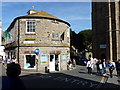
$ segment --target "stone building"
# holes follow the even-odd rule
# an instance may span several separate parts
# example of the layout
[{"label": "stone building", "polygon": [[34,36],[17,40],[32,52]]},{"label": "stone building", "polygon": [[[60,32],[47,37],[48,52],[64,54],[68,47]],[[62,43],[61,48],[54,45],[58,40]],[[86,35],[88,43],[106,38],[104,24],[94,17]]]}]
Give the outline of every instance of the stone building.
[{"label": "stone building", "polygon": [[[70,24],[56,17],[55,17],[48,13],[44,11],[37,11],[33,9],[32,9],[27,12],[29,14],[27,15],[18,17],[14,19],[14,20],[8,28],[7,30],[10,34],[11,39],[10,39],[6,45],[6,49],[7,57],[13,58],[11,57],[16,56],[18,61],[23,69],[28,70],[41,71],[45,71],[45,68],[49,68],[50,71],[55,71],[58,67],[59,72],[61,70],[66,70],[67,68],[67,59],[70,58]],[[55,63],[58,59],[58,66],[55,65]]]},{"label": "stone building", "polygon": [[120,1],[110,2],[110,0],[107,2],[92,2],[92,21],[93,37],[93,53],[94,57],[101,58],[105,58],[112,61],[112,60],[115,61],[119,59],[120,59]]},{"label": "stone building", "polygon": [[0,19],[0,57],[5,60],[5,55],[4,48],[5,50],[4,43],[4,33],[2,29],[2,23]]}]

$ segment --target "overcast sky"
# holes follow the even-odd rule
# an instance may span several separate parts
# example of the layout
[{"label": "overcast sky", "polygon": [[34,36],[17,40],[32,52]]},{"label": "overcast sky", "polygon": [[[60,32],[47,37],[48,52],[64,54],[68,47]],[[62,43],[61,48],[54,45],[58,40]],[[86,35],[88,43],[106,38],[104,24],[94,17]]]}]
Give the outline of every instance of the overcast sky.
[{"label": "overcast sky", "polygon": [[53,15],[54,16],[67,22],[70,23],[71,27],[71,29],[75,31],[77,33],[83,30],[87,29],[91,29],[91,2],[2,2],[2,29],[5,30],[7,29],[10,24],[14,19],[15,18],[21,16],[27,15],[27,11],[33,8],[31,7],[34,6],[34,9],[38,11],[43,10]]}]

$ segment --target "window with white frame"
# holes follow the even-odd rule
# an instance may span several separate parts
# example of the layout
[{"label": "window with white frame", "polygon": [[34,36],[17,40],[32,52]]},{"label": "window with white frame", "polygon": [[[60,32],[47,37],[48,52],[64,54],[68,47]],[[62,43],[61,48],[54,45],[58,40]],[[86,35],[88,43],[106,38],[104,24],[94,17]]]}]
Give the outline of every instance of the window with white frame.
[{"label": "window with white frame", "polygon": [[26,24],[27,24],[27,28],[26,32],[29,33],[35,33],[35,21],[27,21]]}]

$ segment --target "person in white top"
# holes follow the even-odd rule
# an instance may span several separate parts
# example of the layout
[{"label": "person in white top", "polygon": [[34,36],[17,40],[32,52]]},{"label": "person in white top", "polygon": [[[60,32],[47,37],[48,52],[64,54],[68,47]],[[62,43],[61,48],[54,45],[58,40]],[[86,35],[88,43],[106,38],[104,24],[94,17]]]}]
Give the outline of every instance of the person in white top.
[{"label": "person in white top", "polygon": [[86,66],[88,70],[88,74],[92,74],[92,70],[93,66],[90,58],[89,61],[88,61]]},{"label": "person in white top", "polygon": [[14,56],[12,60],[12,62],[17,63],[17,60],[15,56]]}]

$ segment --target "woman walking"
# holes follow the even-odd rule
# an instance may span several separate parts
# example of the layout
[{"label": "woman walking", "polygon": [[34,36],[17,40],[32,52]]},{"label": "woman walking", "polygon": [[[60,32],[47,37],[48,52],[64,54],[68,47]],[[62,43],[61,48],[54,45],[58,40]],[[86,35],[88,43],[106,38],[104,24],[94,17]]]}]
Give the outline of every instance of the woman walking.
[{"label": "woman walking", "polygon": [[87,61],[87,66],[86,66],[88,70],[88,74],[92,74],[92,70],[93,66],[90,58],[88,62]]}]

